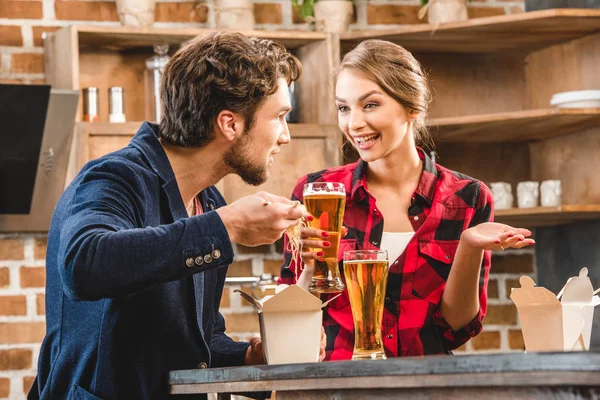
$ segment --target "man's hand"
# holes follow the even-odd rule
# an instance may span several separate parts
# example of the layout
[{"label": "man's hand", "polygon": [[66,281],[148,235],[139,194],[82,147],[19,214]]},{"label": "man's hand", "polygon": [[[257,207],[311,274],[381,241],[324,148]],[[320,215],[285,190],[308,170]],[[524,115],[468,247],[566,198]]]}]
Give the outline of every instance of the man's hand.
[{"label": "man's hand", "polygon": [[325,332],[323,327],[320,328],[322,328],[321,335],[321,343],[319,357],[319,362],[321,362],[325,359],[326,355],[326,347],[327,341]]},{"label": "man's hand", "polygon": [[294,202],[284,197],[278,196],[265,192],[260,192],[253,195],[244,197],[228,205],[217,210],[229,234],[231,241],[246,246],[256,246],[264,244],[271,244],[281,238],[286,229],[299,223],[304,214],[305,210],[298,202]]},{"label": "man's hand", "polygon": [[245,365],[259,365],[266,364],[266,360],[264,355],[262,343],[260,335],[256,334],[250,340],[250,346],[247,348],[245,356]]}]

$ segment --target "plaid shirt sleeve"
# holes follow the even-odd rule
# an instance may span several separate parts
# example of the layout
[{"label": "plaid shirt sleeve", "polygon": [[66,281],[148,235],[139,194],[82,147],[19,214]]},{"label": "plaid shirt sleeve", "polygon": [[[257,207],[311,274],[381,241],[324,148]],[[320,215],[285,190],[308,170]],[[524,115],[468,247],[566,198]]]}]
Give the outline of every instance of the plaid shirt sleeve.
[{"label": "plaid shirt sleeve", "polygon": [[[439,308],[435,313],[433,317],[433,322],[440,328],[444,349],[448,351],[458,348],[482,331],[483,327],[482,322],[487,310],[487,289],[491,264],[491,251],[485,251],[481,267],[479,283],[479,298],[480,306],[479,311],[473,320],[463,327],[455,331],[450,326],[443,317]],[[490,190],[485,184],[480,183],[479,197],[474,215],[468,225],[469,228],[485,222],[493,222],[493,198]]]},{"label": "plaid shirt sleeve", "polygon": [[[288,236],[284,234],[283,251],[284,249],[284,261],[281,267],[280,277],[278,279],[277,284],[286,284],[290,285],[296,283],[300,268],[303,262],[299,253],[295,259],[293,259],[290,249]],[[298,180],[293,190],[291,199],[303,202],[303,188],[309,177],[305,176]]]}]

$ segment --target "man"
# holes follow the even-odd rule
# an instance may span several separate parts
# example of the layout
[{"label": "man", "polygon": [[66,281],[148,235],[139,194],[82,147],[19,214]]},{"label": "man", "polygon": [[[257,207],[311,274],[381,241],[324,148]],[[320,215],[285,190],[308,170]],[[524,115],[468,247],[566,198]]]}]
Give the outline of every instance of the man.
[{"label": "man", "polygon": [[168,397],[168,372],[172,370],[264,363],[261,344],[237,343],[226,336],[223,318],[218,309],[228,265],[233,259],[232,241],[249,247],[273,242],[302,217],[302,210],[287,199],[264,192],[227,204],[213,185],[229,173],[237,174],[250,184],[259,185],[267,179],[273,158],[290,138],[285,116],[291,109],[287,86],[301,76],[301,64],[279,44],[266,40],[250,39],[235,33],[217,33],[191,40],[174,55],[164,70],[162,94],[165,115],[159,126],[145,122],[127,147],[88,163],[58,201],[49,232],[47,259],[47,333],[40,352],[38,375],[29,394],[29,399],[152,399]]}]

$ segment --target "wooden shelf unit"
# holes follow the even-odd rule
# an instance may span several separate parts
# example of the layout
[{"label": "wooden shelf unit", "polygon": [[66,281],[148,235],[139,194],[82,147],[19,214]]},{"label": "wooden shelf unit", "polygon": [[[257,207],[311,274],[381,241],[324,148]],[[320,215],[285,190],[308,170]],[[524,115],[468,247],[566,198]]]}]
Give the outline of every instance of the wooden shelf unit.
[{"label": "wooden shelf unit", "polygon": [[425,24],[410,25],[395,29],[359,31],[341,34],[340,38],[346,49],[361,40],[368,39],[379,39],[397,42],[412,52],[477,53],[487,53],[517,51],[530,51],[586,36],[600,31],[600,10],[558,9],[552,9],[509,15],[472,19],[465,21],[437,25]]},{"label": "wooden shelf unit", "polygon": [[[108,122],[108,87],[119,86],[124,88],[125,95],[125,113],[129,120],[145,120],[144,106],[145,70],[145,60],[153,55],[153,45],[164,43],[173,45],[171,51],[187,40],[214,31],[206,29],[184,29],[109,27],[96,27],[71,25],[49,35],[44,44],[47,81],[56,88],[74,89],[79,90],[89,86],[99,87],[100,93],[100,117],[102,122]],[[282,32],[249,31],[243,33],[249,36],[256,36],[277,41],[293,51],[303,64],[304,77],[298,84],[298,106],[301,110],[299,122],[328,124],[333,122],[335,107],[324,104],[325,100],[333,97],[330,73],[334,63],[332,38],[324,33],[306,32]],[[78,120],[82,119],[81,106]]]},{"label": "wooden shelf unit", "polygon": [[515,208],[507,210],[495,210],[495,221],[514,226],[530,228],[566,224],[581,220],[600,219],[600,204],[590,204],[586,205],[565,205],[558,207],[539,207],[527,209]]},{"label": "wooden shelf unit", "polygon": [[[290,133],[292,137],[291,143],[282,147],[281,151],[275,158],[269,180],[258,188],[244,184],[239,177],[231,175],[224,178],[217,186],[228,201],[232,201],[243,196],[252,194],[260,190],[265,190],[288,198],[299,176],[340,163],[339,141],[335,127],[330,125],[306,124],[289,124]],[[86,162],[122,148],[126,147],[143,122],[109,123],[98,123],[76,122],[74,149],[77,149],[71,160],[69,175],[72,179]]]},{"label": "wooden shelf unit", "polygon": [[388,30],[352,32],[340,35],[341,56],[359,41],[366,39],[380,39],[392,41],[408,49],[420,61],[428,75],[432,86],[433,101],[430,105],[428,126],[436,143],[438,160],[442,165],[489,183],[503,181],[511,184],[515,195],[518,182],[529,180],[561,179],[562,184],[562,203],[567,205],[557,209],[511,210],[496,213],[498,220],[519,225],[544,226],[597,217],[600,200],[600,177],[598,173],[600,146],[600,109],[557,109],[549,106],[553,93],[578,90],[600,89],[598,66],[600,62],[600,9],[556,9],[477,19],[434,26],[419,24]]},{"label": "wooden shelf unit", "polygon": [[[124,27],[88,26],[71,25],[49,35],[44,43],[47,82],[55,88],[80,90],[91,85],[100,89],[100,123],[77,122],[67,181],[71,180],[86,162],[127,145],[134,133],[139,129],[141,122],[131,122],[120,124],[108,123],[108,88],[114,86],[124,87],[125,113],[128,121],[145,121],[145,60],[153,55],[154,44],[168,43],[172,46],[170,54],[187,39],[214,31],[205,29],[173,29],[155,28],[145,29]],[[303,76],[296,86],[296,103],[299,110],[297,124],[290,124],[292,140],[275,159],[268,182],[258,187],[251,187],[245,184],[237,177],[226,177],[219,185],[226,199],[231,202],[244,195],[263,190],[289,197],[299,175],[340,164],[340,150],[338,133],[332,124],[335,120],[333,103],[328,100],[334,98],[330,72],[339,58],[339,40],[327,34],[312,32],[283,32],[248,31],[243,33],[248,36],[255,36],[280,42],[294,53],[303,64]],[[78,120],[82,119],[81,101]]]},{"label": "wooden shelf unit", "polygon": [[527,110],[467,116],[439,118],[430,120],[428,126],[435,138],[441,141],[464,142],[526,142],[546,139],[595,127],[600,125],[600,109],[582,109],[554,108],[550,109]]}]

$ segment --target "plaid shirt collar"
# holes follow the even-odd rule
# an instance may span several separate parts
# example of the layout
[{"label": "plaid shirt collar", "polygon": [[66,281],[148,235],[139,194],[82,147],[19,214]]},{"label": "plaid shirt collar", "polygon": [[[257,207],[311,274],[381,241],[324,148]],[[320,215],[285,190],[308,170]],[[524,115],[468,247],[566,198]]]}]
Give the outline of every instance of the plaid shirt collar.
[{"label": "plaid shirt collar", "polygon": [[[413,195],[416,202],[419,198],[430,208],[436,191],[439,174],[436,165],[433,161],[421,148],[417,148],[420,159],[423,161],[423,171],[421,175],[419,183]],[[366,175],[368,163],[361,159],[357,163],[352,179],[352,189],[350,195],[350,201],[354,202],[358,202],[367,196],[367,186]]]}]

